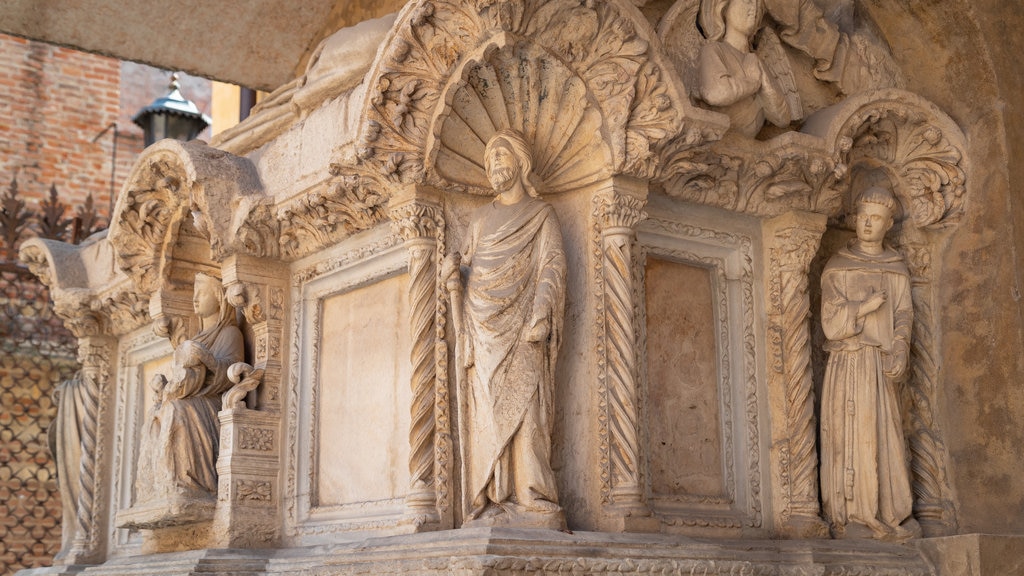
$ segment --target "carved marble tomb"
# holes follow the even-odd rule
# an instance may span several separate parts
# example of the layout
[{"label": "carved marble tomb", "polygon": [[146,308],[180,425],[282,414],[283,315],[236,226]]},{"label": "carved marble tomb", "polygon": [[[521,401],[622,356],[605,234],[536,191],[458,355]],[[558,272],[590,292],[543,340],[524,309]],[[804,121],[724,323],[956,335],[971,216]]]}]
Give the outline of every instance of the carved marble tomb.
[{"label": "carved marble tomb", "polygon": [[[809,0],[680,0],[642,9],[627,0],[413,0],[397,14],[339,31],[320,46],[302,76],[266,97],[249,119],[208,143],[161,141],[145,150],[120,195],[109,232],[77,247],[41,240],[26,242],[21,257],[52,290],[57,311],[79,338],[82,366],[76,437],[82,452],[63,564],[37,573],[138,574],[160,572],[484,574],[603,573],[741,574],[945,574],[940,543],[962,532],[944,421],[944,256],[976,194],[971,146],[957,121],[917,92],[866,10],[853,27]],[[837,391],[869,384],[882,390],[856,406],[892,416],[879,470],[835,454],[864,442]],[[884,260],[862,260],[865,189],[885,194]],[[880,498],[886,511],[899,499],[899,515],[884,529],[860,507],[864,477],[902,475]],[[848,517],[875,530],[845,529]]]}]

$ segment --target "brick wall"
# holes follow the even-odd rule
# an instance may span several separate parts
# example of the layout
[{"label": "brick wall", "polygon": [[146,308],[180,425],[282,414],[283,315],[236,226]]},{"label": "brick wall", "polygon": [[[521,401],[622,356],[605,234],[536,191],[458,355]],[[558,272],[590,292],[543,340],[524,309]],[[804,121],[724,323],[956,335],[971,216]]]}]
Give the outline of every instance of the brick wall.
[{"label": "brick wall", "polygon": [[[0,34],[0,196],[8,190],[11,179],[17,176],[19,195],[28,211],[40,213],[39,202],[47,197],[51,184],[57,187],[60,201],[68,207],[63,217],[71,217],[91,192],[103,221],[109,216],[114,130],[100,134],[116,121],[118,126],[114,191],[116,196],[142,148],[142,132],[130,119],[140,109],[167,92],[170,73],[145,66]],[[75,372],[75,340],[52,315],[46,289],[22,269],[3,262],[10,252],[0,233],[0,575],[11,574],[19,569],[50,565],[60,546],[61,507],[52,458],[47,448],[46,431],[57,411],[49,396],[57,383]],[[182,76],[182,94],[196,101],[202,111],[210,111],[210,81]]]},{"label": "brick wall", "polygon": [[118,118],[120,100],[119,87],[121,68],[117,60],[8,36],[0,35],[0,115],[5,121],[0,123],[0,178],[7,182],[16,175],[23,195],[39,197],[55,183],[65,203],[79,205],[91,190],[100,206],[107,206],[109,201],[111,152],[114,139],[108,136],[92,141],[103,129]]}]

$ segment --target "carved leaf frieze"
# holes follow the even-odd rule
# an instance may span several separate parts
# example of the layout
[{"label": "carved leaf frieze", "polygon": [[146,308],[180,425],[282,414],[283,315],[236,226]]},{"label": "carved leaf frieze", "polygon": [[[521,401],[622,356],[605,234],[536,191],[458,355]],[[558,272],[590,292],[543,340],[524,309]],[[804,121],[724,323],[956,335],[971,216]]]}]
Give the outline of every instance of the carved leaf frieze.
[{"label": "carved leaf frieze", "polygon": [[280,241],[282,254],[289,258],[299,257],[319,248],[331,245],[356,232],[370,228],[384,220],[386,210],[387,198],[381,188],[369,178],[349,175],[337,177],[329,183],[327,191],[313,192],[279,209],[277,217],[281,227]]}]

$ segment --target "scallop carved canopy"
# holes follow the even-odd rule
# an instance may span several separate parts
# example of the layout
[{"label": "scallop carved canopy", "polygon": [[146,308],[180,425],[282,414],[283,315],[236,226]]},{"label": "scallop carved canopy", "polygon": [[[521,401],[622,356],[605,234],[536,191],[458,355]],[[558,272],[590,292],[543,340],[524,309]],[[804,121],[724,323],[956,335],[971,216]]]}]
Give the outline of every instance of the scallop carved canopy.
[{"label": "scallop carved canopy", "polygon": [[244,216],[244,210],[234,210],[237,204],[246,205],[245,200],[262,198],[262,186],[250,161],[210,147],[200,141],[183,143],[172,140],[163,140],[146,149],[137,161],[125,184],[113,216],[109,236],[118,268],[131,278],[139,293],[152,294],[168,278],[173,249],[181,234],[203,237],[208,242],[209,256],[218,262],[229,253],[251,251],[239,236],[236,212]]},{"label": "scallop carved canopy", "polygon": [[722,116],[692,107],[672,67],[665,62],[649,24],[632,4],[624,1],[528,0],[422,0],[410,3],[399,16],[367,79],[368,93],[358,138],[335,166],[336,173],[356,173],[385,185],[424,183],[478,193],[490,193],[482,165],[484,144],[498,129],[519,129],[534,146],[534,167],[542,191],[553,193],[581,188],[617,173],[656,178],[668,157],[682,149],[719,138],[727,125]]},{"label": "scallop carved canopy", "polygon": [[131,280],[136,293],[149,298],[149,309],[157,334],[169,337],[176,346],[183,338],[192,315],[191,294],[195,273],[201,271],[219,275],[219,267],[215,264],[231,253],[252,253],[251,235],[242,234],[241,227],[250,210],[265,199],[259,179],[250,161],[210,147],[199,141],[183,143],[171,140],[164,140],[147,148],[137,161],[125,184],[114,213],[108,237],[117,268]]}]

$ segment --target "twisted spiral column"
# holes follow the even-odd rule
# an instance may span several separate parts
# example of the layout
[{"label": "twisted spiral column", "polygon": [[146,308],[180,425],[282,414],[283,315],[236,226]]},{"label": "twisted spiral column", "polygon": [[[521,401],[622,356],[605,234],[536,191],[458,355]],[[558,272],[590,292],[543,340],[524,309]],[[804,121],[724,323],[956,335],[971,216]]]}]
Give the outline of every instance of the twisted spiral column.
[{"label": "twisted spiral column", "polygon": [[410,383],[412,399],[410,408],[409,459],[410,487],[406,499],[406,516],[418,528],[436,525],[439,521],[435,472],[436,345],[437,291],[437,237],[439,229],[439,210],[432,204],[414,200],[392,208],[390,214],[408,252],[410,319],[411,348],[410,357],[412,372]]},{"label": "twisted spiral column", "polygon": [[98,442],[103,406],[101,395],[105,394],[111,376],[110,365],[113,355],[113,343],[110,338],[98,336],[87,336],[79,339],[79,359],[82,365],[81,380],[76,391],[79,410],[79,437],[81,453],[75,536],[66,560],[68,564],[91,563],[97,559],[102,547],[101,539],[103,532],[102,521],[104,505],[101,482],[97,472],[103,454]]},{"label": "twisted spiral column", "polygon": [[633,269],[633,245],[635,241],[635,225],[647,216],[644,211],[645,199],[610,191],[597,194],[594,199],[594,214],[601,247],[601,277],[603,318],[602,369],[605,411],[604,420],[607,457],[605,476],[608,483],[608,499],[614,507],[624,509],[629,516],[648,516],[640,470],[641,464],[638,423],[639,395],[637,388],[636,323]]},{"label": "twisted spiral column", "polygon": [[795,537],[825,537],[829,533],[821,518],[818,494],[818,460],[816,447],[817,425],[810,348],[810,304],[808,290],[808,275],[810,263],[817,251],[825,226],[824,217],[819,215],[790,213],[769,222],[766,237],[769,255],[769,300],[768,304],[769,342],[775,360],[769,372],[769,388],[777,401],[773,402],[776,412],[782,412],[782,428],[773,431],[773,449],[778,455],[774,464],[778,469],[779,496],[782,500],[781,515],[782,532]]}]

